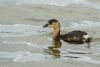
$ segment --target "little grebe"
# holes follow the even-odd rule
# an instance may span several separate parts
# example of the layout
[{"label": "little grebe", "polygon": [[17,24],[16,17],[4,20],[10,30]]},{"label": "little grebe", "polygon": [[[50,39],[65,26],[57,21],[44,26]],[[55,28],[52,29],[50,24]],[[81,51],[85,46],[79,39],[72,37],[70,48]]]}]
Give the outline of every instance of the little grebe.
[{"label": "little grebe", "polygon": [[52,37],[53,39],[53,43],[55,43],[60,42],[60,38],[61,39],[66,42],[74,44],[80,44],[87,43],[87,47],[90,48],[90,43],[92,38],[88,35],[89,34],[83,31],[78,30],[72,31],[62,35],[60,35],[60,30],[61,26],[59,21],[55,19],[51,19],[47,21],[49,22],[42,27],[46,28],[44,27],[49,27],[54,29]]}]

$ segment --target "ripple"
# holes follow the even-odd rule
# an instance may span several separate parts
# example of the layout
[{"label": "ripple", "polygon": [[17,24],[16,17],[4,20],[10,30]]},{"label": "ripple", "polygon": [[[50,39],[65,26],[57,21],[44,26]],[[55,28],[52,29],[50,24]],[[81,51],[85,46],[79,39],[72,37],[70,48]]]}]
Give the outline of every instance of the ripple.
[{"label": "ripple", "polygon": [[4,1],[5,0],[0,0],[0,5],[4,6],[5,5],[16,5],[29,4],[43,4],[50,5],[63,6],[76,5],[83,7],[87,7],[96,9],[100,9],[100,4],[98,3],[89,2],[88,0],[49,0],[51,1],[47,0],[37,0],[39,1],[33,0],[16,0],[12,1],[14,0],[10,0]]},{"label": "ripple", "polygon": [[[88,56],[84,56],[75,54],[68,54],[66,55],[67,54],[63,55],[63,58],[61,59],[67,60],[68,60],[68,58],[71,58],[71,60],[79,61],[84,62],[86,62],[94,64],[99,64],[100,66],[100,60],[97,60],[92,58]],[[67,58],[67,59],[66,59],[66,58]]]},{"label": "ripple", "polygon": [[40,48],[44,47],[37,44],[34,44],[30,42],[22,41],[4,41],[1,43],[5,44],[9,44],[18,45],[18,44],[22,45],[26,45],[31,47]]},{"label": "ripple", "polygon": [[43,30],[41,26],[29,25],[21,24],[7,25],[2,25],[1,23],[0,28],[0,37],[18,37],[25,36],[29,36],[33,35],[33,36],[37,35],[41,35],[41,34],[46,32],[44,31],[50,31],[45,29],[44,28]]},{"label": "ripple", "polygon": [[48,60],[46,57],[50,58],[49,59],[51,58],[47,55],[46,55],[39,53],[32,53],[28,51],[24,51],[10,52],[1,52],[0,50],[0,58],[3,58],[10,59],[14,62],[23,62],[36,61],[43,61],[44,59],[44,61]]},{"label": "ripple", "polygon": [[82,29],[93,29],[93,31],[96,27],[98,31],[100,29],[98,29],[100,26],[100,22],[91,21],[87,21],[83,20],[82,21],[76,22],[72,22],[67,26],[69,27],[64,27],[61,29],[65,29],[69,28],[74,29],[79,29],[77,28]]}]

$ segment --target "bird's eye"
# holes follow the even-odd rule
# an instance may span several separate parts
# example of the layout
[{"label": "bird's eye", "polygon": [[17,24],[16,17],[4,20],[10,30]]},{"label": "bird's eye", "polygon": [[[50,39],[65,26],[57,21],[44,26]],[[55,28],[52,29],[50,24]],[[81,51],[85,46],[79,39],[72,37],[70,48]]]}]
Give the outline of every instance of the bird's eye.
[{"label": "bird's eye", "polygon": [[51,20],[50,22],[49,20],[48,24],[52,24]]},{"label": "bird's eye", "polygon": [[49,22],[49,24],[52,24],[52,22]]}]

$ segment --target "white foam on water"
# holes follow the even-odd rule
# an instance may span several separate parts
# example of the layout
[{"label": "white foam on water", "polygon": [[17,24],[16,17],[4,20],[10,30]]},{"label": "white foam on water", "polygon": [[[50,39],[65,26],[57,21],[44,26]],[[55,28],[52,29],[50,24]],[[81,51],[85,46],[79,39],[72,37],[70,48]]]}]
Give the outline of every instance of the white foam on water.
[{"label": "white foam on water", "polygon": [[87,0],[0,0],[0,4],[3,5],[15,5],[28,4],[45,4],[50,5],[63,6],[76,5],[84,7],[95,8],[96,9],[100,9],[100,3],[94,3],[90,2]]},{"label": "white foam on water", "polygon": [[[50,56],[39,53],[32,53],[28,51],[24,51],[10,52],[1,52],[0,50],[0,58],[3,58],[12,60],[14,62],[24,62],[37,61],[46,61],[47,60],[52,58]],[[46,58],[47,56],[48,58],[48,59]]]}]

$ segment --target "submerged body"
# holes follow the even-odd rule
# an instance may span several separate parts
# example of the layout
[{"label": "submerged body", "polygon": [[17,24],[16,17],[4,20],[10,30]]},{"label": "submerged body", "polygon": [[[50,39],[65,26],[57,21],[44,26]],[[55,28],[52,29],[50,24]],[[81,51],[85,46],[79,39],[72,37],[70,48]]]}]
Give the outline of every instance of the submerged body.
[{"label": "submerged body", "polygon": [[49,27],[54,29],[52,37],[53,39],[53,44],[56,44],[54,45],[59,44],[57,42],[61,40],[59,39],[61,39],[66,42],[74,44],[80,44],[87,43],[87,47],[90,48],[90,43],[92,38],[88,35],[89,34],[83,31],[78,30],[72,31],[62,35],[60,35],[60,26],[61,28],[60,23],[58,20],[54,19],[50,19],[47,24],[46,24],[42,27],[46,28],[44,27]]}]

